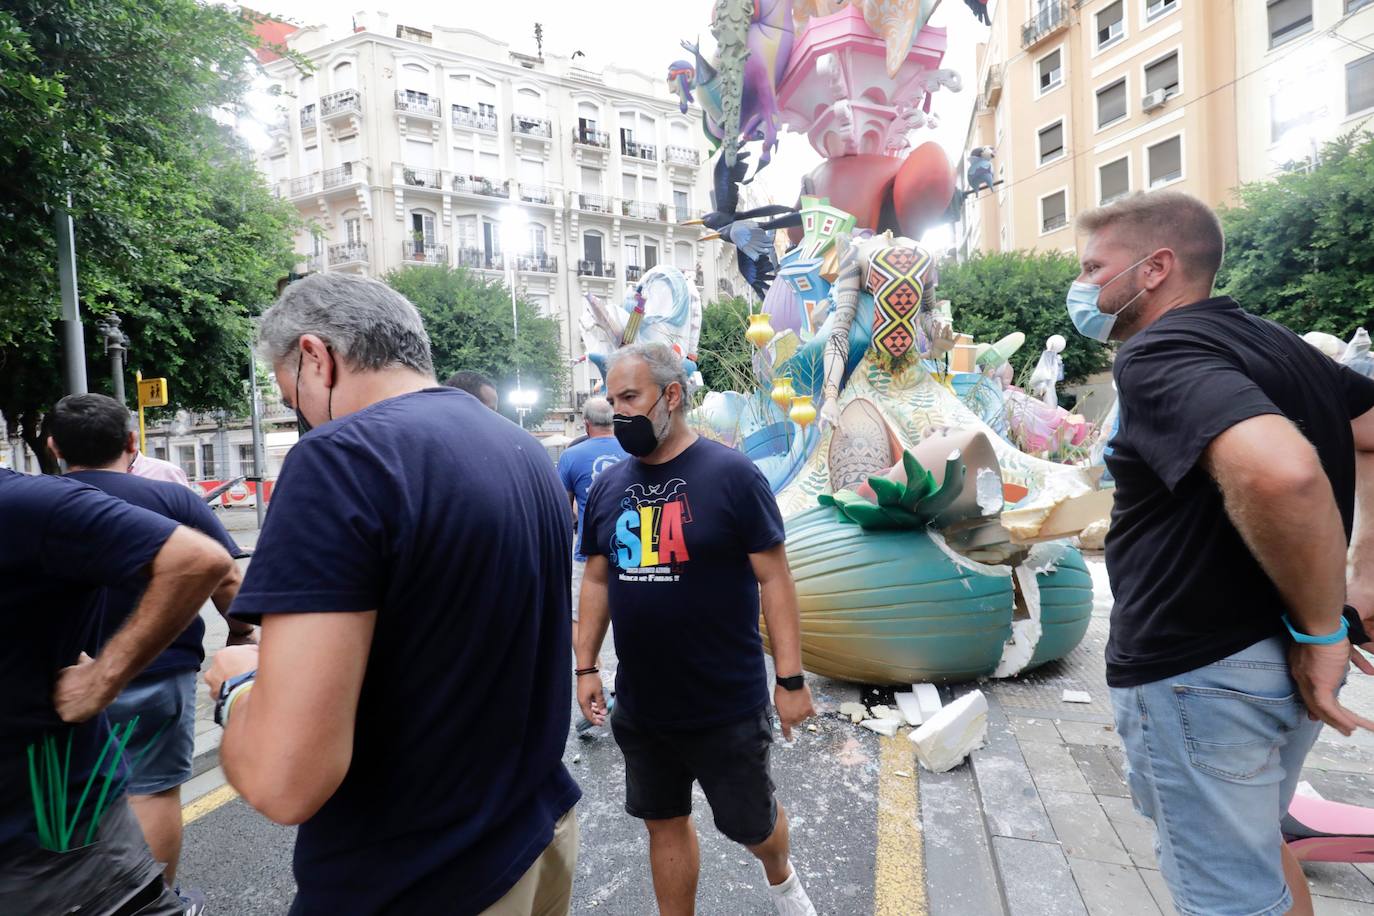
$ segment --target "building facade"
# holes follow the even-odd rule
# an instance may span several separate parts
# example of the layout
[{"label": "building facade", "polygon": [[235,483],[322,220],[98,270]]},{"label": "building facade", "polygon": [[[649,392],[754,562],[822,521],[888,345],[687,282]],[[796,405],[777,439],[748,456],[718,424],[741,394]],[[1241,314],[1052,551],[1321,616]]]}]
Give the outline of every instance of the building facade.
[{"label": "building facade", "polygon": [[1374,124],[1374,0],[1271,0],[1236,4],[1236,37],[1238,81],[1236,120],[1239,139],[1239,177],[1242,182],[1261,180],[1294,163],[1308,161],[1319,154],[1322,143],[1364,125]]},{"label": "building facade", "polygon": [[966,200],[958,235],[961,253],[1023,249],[1077,251],[1080,243],[1072,227],[1075,214],[1133,192],[1173,186],[1215,205],[1230,200],[1237,181],[1235,6],[1264,5],[1258,0],[993,0],[991,36],[978,53],[978,100],[970,122],[966,151],[986,146],[995,149],[994,174],[1000,184]]},{"label": "building facade", "polygon": [[464,29],[393,24],[385,13],[357,17],[354,31],[340,36],[312,26],[292,33],[285,43],[315,65],[309,74],[283,58],[265,65],[287,101],[285,117],[272,127],[273,145],[262,155],[262,166],[279,195],[295,204],[310,225],[298,241],[303,271],[345,271],[379,277],[394,269],[449,264],[515,283],[521,294],[561,323],[563,347],[572,368],[571,405],[592,388],[577,325],[586,293],[619,303],[646,269],[670,263],[694,278],[706,302],[722,292],[716,250],[699,241],[700,229],[678,225],[709,208],[710,172],[698,109],[682,114],[664,79],[609,66],[595,71],[568,57],[523,55],[501,42]]}]

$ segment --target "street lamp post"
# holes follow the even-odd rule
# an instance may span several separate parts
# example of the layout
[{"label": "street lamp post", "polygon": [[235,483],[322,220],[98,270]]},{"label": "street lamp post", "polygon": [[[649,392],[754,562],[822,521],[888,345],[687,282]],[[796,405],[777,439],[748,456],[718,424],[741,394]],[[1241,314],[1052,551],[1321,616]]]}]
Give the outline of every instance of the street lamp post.
[{"label": "street lamp post", "polygon": [[122,404],[125,404],[124,359],[128,349],[129,339],[120,329],[121,321],[117,315],[111,314],[104,317],[97,326],[103,337],[105,350],[111,361],[111,373],[114,398]]}]

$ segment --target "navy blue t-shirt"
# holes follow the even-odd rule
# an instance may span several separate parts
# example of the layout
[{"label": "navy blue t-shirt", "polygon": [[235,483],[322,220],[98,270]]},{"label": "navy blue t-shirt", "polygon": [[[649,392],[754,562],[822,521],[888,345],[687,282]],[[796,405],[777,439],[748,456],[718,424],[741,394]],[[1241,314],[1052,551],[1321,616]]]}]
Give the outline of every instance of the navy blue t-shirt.
[{"label": "navy blue t-shirt", "polygon": [[[71,759],[66,781],[69,815],[76,812],[77,802],[110,731],[104,713],[73,727],[61,721],[51,701],[58,670],[76,663],[98,625],[98,596],[103,586],[125,580],[133,569],[145,571],[177,526],[166,518],[128,504],[75,481],[57,477],[24,475],[0,468],[0,622],[6,635],[0,642],[0,863],[11,849],[31,849],[39,843],[27,756],[31,746],[37,761],[46,746],[53,746],[65,763],[69,740]],[[82,846],[99,785],[83,807],[71,846]]]},{"label": "navy blue t-shirt", "polygon": [[[100,470],[70,472],[67,477],[97,488],[111,495],[197,530],[217,541],[235,558],[243,552],[205,502],[188,488],[174,483],[143,478],[130,473]],[[185,630],[138,677],[145,678],[177,672],[198,671],[204,659],[205,624],[198,615]],[[120,585],[107,588],[102,596],[101,625],[93,645],[88,650],[93,656],[122,625],[135,608],[147,584],[146,577],[131,570],[132,576]]]},{"label": "navy blue t-shirt", "polygon": [[407,912],[479,913],[506,893],[552,840],[554,824],[581,796],[561,760],[569,728],[571,693],[569,510],[552,463],[536,439],[462,390],[435,388],[394,397],[318,427],[300,439],[287,456],[252,563],[230,613],[256,623],[262,614],[378,611],[359,703],[352,762],[339,790],[299,830],[295,852],[296,914]]},{"label": "navy blue t-shirt", "polygon": [[[577,503],[579,533],[582,529],[589,489],[597,477],[607,468],[629,457],[614,436],[587,437],[581,442],[568,448],[559,458],[558,471],[565,489],[574,495]],[[585,561],[585,556],[578,549],[576,559]]]},{"label": "navy blue t-shirt", "polygon": [[769,697],[759,625],[759,588],[749,557],[784,542],[783,519],[765,476],[744,454],[701,437],[677,457],[659,466],[628,459],[602,472],[589,494],[580,549],[585,556],[604,555],[609,559],[609,604],[618,658],[617,699],[628,715],[669,728],[699,728],[747,718],[767,707]]}]

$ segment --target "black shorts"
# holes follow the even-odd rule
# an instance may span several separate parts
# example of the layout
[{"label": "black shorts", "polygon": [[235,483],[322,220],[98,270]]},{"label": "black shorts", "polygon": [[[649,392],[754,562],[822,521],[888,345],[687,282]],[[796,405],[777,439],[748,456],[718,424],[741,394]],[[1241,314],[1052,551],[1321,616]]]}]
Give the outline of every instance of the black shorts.
[{"label": "black shorts", "polygon": [[769,756],[774,737],[766,707],[744,719],[702,729],[664,732],[630,718],[618,704],[611,715],[612,732],[624,756],[626,768],[626,812],[643,820],[663,820],[692,814],[692,782],[699,782],[710,804],[717,829],[730,840],[748,846],[758,845],[771,837],[776,821],[774,786],[769,774]]}]

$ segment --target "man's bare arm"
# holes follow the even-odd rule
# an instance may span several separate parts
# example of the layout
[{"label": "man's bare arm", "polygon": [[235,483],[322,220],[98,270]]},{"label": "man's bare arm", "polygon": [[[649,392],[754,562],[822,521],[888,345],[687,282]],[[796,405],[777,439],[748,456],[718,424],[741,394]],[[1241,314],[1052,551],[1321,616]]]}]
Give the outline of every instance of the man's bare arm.
[{"label": "man's bare arm", "polygon": [[[610,623],[608,591],[609,561],[604,555],[594,555],[587,558],[579,600],[578,644],[574,647],[576,669],[597,668],[600,651]],[[598,673],[576,677],[575,694],[584,716],[598,726],[604,723],[607,708],[600,677]]]},{"label": "man's bare arm", "polygon": [[[762,609],[772,647],[775,671],[780,678],[802,675],[800,639],[800,616],[795,585],[788,563],[784,544],[779,544],[766,551],[750,554],[752,568],[760,585]],[[815,713],[812,699],[808,686],[793,692],[775,684],[774,699],[785,741],[790,740],[793,728]]]},{"label": "man's bare arm", "polygon": [[1352,423],[1356,452],[1356,500],[1355,523],[1349,559],[1348,603],[1357,609],[1366,622],[1366,630],[1374,630],[1374,410],[1370,410]]},{"label": "man's bare arm", "polygon": [[[278,824],[299,824],[312,817],[336,791],[350,767],[358,703],[376,621],[376,611],[360,612],[281,614],[264,615],[261,648],[248,646],[223,650],[215,661],[257,653],[257,674],[251,690],[236,699],[220,748],[220,758],[229,781],[252,806]],[[217,672],[212,669],[211,681],[218,684]]]},{"label": "man's bare arm", "polygon": [[65,722],[83,722],[110,704],[121,690],[183,631],[234,563],[220,544],[184,525],[175,529],[151,562],[149,583],[136,609],[94,660],[86,659],[60,672],[54,692],[54,705]]}]

